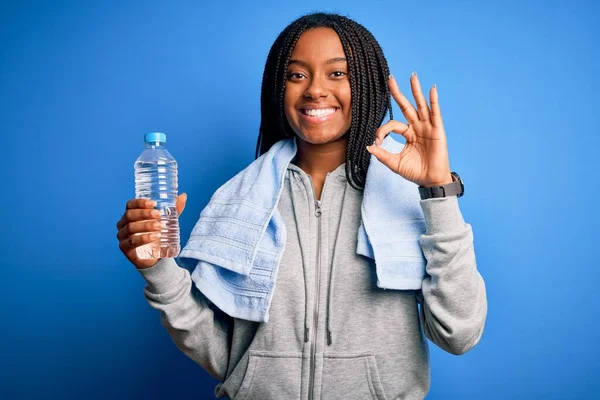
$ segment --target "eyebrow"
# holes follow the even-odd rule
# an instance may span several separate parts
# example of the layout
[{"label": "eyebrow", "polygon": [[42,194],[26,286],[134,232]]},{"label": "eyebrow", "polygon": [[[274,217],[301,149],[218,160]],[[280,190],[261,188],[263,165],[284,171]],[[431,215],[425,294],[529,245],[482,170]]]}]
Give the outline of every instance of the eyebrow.
[{"label": "eyebrow", "polygon": [[[326,60],[325,64],[331,64],[341,62],[347,62],[347,59],[344,57],[338,57],[327,60]],[[304,61],[300,60],[292,59],[289,62],[289,64],[298,64],[303,66],[308,67],[308,63]]]}]

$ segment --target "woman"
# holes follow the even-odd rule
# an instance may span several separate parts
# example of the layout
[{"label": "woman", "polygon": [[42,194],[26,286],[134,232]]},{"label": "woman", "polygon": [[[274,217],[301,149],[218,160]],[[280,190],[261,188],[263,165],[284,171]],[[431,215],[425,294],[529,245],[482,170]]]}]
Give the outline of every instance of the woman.
[{"label": "woman", "polygon": [[[435,85],[430,91],[431,105],[427,104],[415,73],[410,79],[417,110],[400,92],[377,42],[364,27],[340,15],[317,13],[299,18],[282,31],[270,51],[264,72],[261,101],[262,118],[256,156],[264,154],[279,140],[295,137],[298,152],[287,168],[278,208],[288,231],[267,324],[230,317],[214,305],[194,286],[189,272],[170,259],[138,260],[134,248],[155,240],[150,234],[160,229],[153,224],[152,203],[143,199],[130,200],[118,225],[120,248],[148,282],[144,292],[150,305],[161,312],[162,322],[179,348],[221,382],[215,388],[216,396],[243,399],[397,399],[424,399],[429,389],[429,369],[426,337],[450,353],[463,354],[480,340],[486,318],[487,304],[484,283],[476,268],[471,227],[463,221],[456,194],[429,198],[432,191],[425,188],[444,186],[449,192],[458,185],[450,169],[445,135]],[[420,186],[426,231],[418,241],[428,263],[420,290],[382,290],[376,286],[373,261],[355,253],[363,190],[372,155],[397,175]],[[379,145],[390,131],[402,134],[407,142],[400,154],[390,154]],[[390,93],[399,105],[408,123],[393,120]],[[177,211],[183,212],[186,195],[178,196]],[[388,110],[391,121],[380,126]]]}]

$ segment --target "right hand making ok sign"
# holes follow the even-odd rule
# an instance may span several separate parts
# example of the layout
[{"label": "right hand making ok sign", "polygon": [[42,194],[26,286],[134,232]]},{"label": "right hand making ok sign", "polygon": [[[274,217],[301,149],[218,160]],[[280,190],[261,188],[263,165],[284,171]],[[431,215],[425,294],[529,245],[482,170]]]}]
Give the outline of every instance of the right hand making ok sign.
[{"label": "right hand making ok sign", "polygon": [[[119,245],[120,249],[127,258],[136,268],[140,269],[149,268],[155,265],[159,261],[156,259],[139,259],[135,248],[153,242],[159,242],[162,228],[160,211],[154,209],[155,203],[148,199],[139,198],[130,200],[126,204],[126,210],[117,224]],[[177,197],[176,204],[177,212],[180,216],[184,209],[188,196],[184,193]]]}]

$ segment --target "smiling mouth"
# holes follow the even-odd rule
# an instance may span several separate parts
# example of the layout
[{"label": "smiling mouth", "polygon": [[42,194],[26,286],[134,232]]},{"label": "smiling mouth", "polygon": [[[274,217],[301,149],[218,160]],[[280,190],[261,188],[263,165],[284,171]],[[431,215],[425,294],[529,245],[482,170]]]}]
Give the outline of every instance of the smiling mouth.
[{"label": "smiling mouth", "polygon": [[333,108],[313,109],[309,109],[301,108],[300,111],[301,113],[310,117],[321,118],[329,116],[334,113],[338,110],[337,108]]}]

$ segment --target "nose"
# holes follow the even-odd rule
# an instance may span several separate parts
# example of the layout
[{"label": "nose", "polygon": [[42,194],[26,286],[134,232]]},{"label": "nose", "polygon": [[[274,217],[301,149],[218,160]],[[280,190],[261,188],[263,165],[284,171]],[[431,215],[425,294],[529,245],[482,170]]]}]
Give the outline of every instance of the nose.
[{"label": "nose", "polygon": [[320,78],[314,77],[311,80],[309,85],[304,94],[305,97],[313,99],[316,99],[327,96],[327,89]]}]

